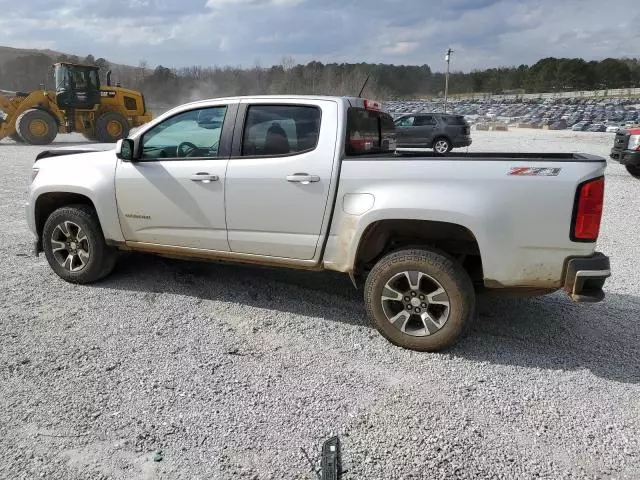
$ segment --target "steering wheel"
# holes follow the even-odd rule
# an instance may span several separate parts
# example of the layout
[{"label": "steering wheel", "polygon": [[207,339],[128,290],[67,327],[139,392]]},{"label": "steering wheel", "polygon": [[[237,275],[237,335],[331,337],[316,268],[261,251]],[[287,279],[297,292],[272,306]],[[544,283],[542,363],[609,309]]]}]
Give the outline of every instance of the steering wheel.
[{"label": "steering wheel", "polygon": [[[198,147],[192,143],[187,141],[183,142],[181,142],[177,147],[176,152],[176,156],[179,157],[187,157],[194,152],[198,150]],[[188,147],[189,151],[183,153],[182,148],[184,147]]]}]

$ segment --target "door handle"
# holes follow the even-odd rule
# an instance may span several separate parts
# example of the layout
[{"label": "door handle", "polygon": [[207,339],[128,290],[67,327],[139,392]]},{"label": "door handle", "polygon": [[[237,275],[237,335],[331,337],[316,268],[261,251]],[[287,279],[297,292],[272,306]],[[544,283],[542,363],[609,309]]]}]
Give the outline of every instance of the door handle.
[{"label": "door handle", "polygon": [[306,173],[297,173],[292,175],[287,176],[286,179],[289,182],[293,182],[300,183],[304,185],[314,182],[320,182],[320,177],[316,175],[310,175]]},{"label": "door handle", "polygon": [[199,181],[205,183],[209,183],[212,181],[218,181],[219,177],[216,175],[212,175],[207,172],[199,172],[189,177],[193,181]]}]

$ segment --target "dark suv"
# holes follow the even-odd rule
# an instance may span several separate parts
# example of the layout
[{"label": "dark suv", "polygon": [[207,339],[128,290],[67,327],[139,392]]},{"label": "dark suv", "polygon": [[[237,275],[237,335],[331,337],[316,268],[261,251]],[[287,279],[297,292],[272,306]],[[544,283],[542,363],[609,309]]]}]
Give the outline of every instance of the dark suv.
[{"label": "dark suv", "polygon": [[436,113],[405,114],[395,120],[397,147],[398,152],[418,151],[432,148],[437,155],[445,154],[453,148],[459,148],[471,145],[470,126],[463,116],[459,115]]}]

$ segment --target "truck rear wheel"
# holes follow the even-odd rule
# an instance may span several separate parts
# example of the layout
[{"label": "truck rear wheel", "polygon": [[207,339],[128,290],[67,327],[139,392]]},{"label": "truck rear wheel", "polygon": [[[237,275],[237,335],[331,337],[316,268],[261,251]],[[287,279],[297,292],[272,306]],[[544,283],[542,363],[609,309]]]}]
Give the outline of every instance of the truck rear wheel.
[{"label": "truck rear wheel", "polygon": [[638,178],[640,178],[640,166],[636,165],[626,165],[626,168],[629,173],[630,174],[635,177]]},{"label": "truck rear wheel", "polygon": [[96,123],[95,134],[99,142],[113,143],[120,139],[125,138],[129,135],[130,127],[125,117],[116,112],[104,112],[98,119]]},{"label": "truck rear wheel", "polygon": [[66,281],[71,283],[86,284],[94,282],[110,274],[114,267],[117,257],[117,250],[107,245],[95,211],[87,205],[72,205],[57,209],[47,219],[44,226],[42,236],[43,249],[48,263],[56,274]]},{"label": "truck rear wheel", "polygon": [[45,111],[37,109],[29,109],[20,114],[16,121],[16,130],[18,135],[27,143],[33,145],[46,145],[51,143],[56,138],[58,131],[58,127],[56,122],[52,115]]},{"label": "truck rear wheel", "polygon": [[396,345],[407,349],[419,351],[438,351],[454,344],[462,335],[471,323],[475,313],[475,293],[470,277],[460,264],[445,255],[427,250],[412,249],[393,252],[382,258],[373,268],[367,278],[365,286],[365,305],[370,318],[375,327],[387,340]]}]

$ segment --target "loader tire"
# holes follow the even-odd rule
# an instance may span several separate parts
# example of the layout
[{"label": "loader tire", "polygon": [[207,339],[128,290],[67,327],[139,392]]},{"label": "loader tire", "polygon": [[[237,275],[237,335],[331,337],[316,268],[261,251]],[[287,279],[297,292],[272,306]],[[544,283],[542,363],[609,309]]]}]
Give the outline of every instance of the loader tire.
[{"label": "loader tire", "polygon": [[16,129],[18,136],[22,138],[25,143],[33,145],[46,145],[52,143],[56,137],[58,132],[58,126],[53,116],[45,111],[37,109],[29,109],[20,114],[16,121]]},{"label": "loader tire", "polygon": [[87,131],[82,133],[82,135],[89,141],[96,141],[97,139],[97,137],[94,131]]},{"label": "loader tire", "polygon": [[9,138],[15,142],[20,144],[24,144],[25,143],[24,141],[17,132],[10,135],[9,134]]},{"label": "loader tire", "polygon": [[125,117],[116,112],[105,112],[97,119],[95,133],[98,141],[105,143],[113,143],[120,139],[125,138],[129,135],[130,127]]}]

